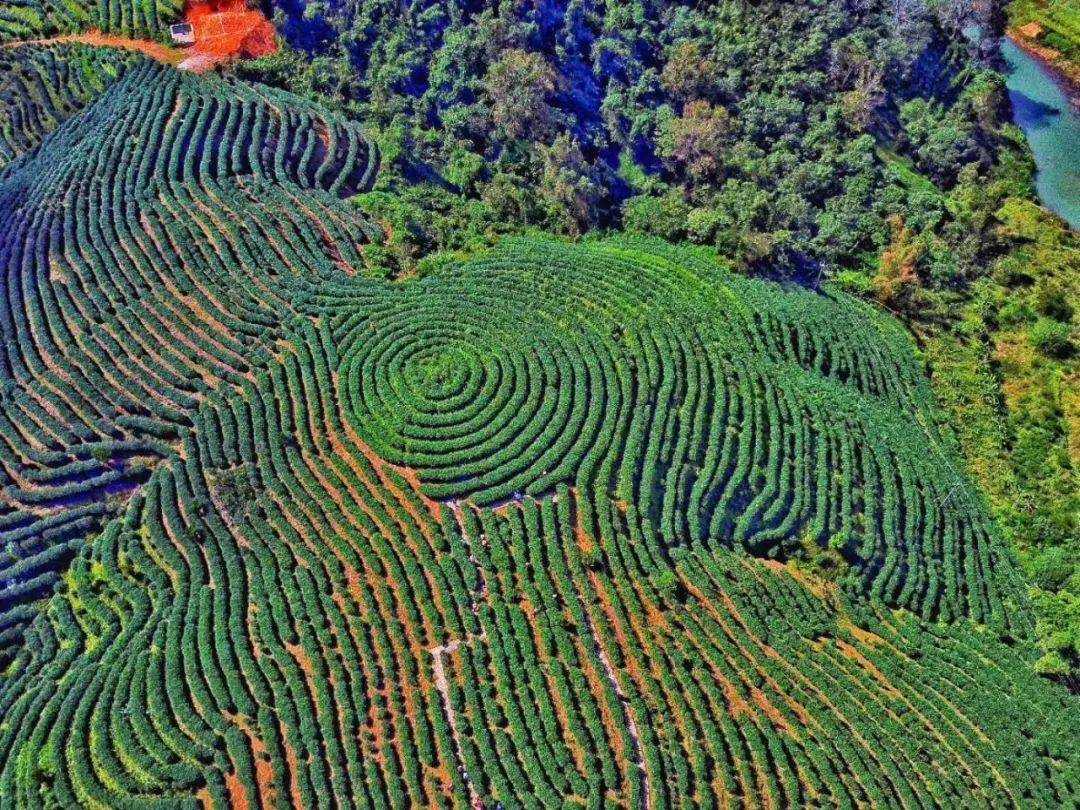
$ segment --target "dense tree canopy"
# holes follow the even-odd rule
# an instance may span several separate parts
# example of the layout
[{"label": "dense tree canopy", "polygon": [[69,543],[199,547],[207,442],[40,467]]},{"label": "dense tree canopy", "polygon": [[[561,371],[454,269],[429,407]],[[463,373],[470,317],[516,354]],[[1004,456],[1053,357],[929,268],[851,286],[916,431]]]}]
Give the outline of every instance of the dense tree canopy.
[{"label": "dense tree canopy", "polygon": [[890,217],[901,216],[922,232],[942,229],[942,211],[928,215],[879,152],[884,144],[947,189],[965,175],[970,182],[986,181],[995,159],[1001,84],[979,55],[981,48],[957,33],[975,23],[989,34],[996,27],[991,12],[976,3],[911,0],[835,0],[697,3],[584,0],[557,2],[435,2],[404,4],[379,0],[303,4],[276,0],[273,12],[292,49],[245,70],[262,78],[336,100],[380,131],[389,166],[382,189],[398,192],[391,207],[384,196],[375,198],[401,238],[392,259],[407,263],[429,250],[460,247],[479,234],[537,225],[567,233],[621,227],[713,245],[737,259],[793,270],[861,266],[891,238]]}]

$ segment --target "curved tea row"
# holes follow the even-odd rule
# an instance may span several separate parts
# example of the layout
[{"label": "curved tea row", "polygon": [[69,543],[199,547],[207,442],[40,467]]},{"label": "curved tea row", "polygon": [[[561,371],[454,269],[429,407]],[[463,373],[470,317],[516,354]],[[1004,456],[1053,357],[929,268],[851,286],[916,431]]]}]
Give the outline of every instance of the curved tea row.
[{"label": "curved tea row", "polygon": [[309,325],[289,336],[283,358],[232,398],[215,397],[198,411],[179,458],[165,463],[119,518],[74,561],[60,593],[50,600],[0,692],[0,792],[20,806],[199,807],[350,806],[366,807],[617,806],[963,807],[1066,806],[1080,800],[1074,705],[1032,674],[1022,648],[1009,648],[962,622],[949,630],[819,595],[782,568],[700,545],[666,562],[649,527],[612,503],[601,514],[572,486],[501,508],[440,504],[416,489],[412,472],[385,463],[366,446],[341,408],[347,376],[328,328]]},{"label": "curved tea row", "polygon": [[64,33],[82,32],[91,29],[134,37],[160,38],[169,23],[179,18],[184,4],[179,0],[81,0],[9,0],[0,7],[0,42],[41,38]]},{"label": "curved tea row", "polygon": [[50,590],[66,557],[143,482],[159,459],[174,454],[179,440],[190,428],[193,408],[219,386],[234,390],[272,360],[283,325],[295,316],[297,303],[321,282],[362,268],[361,245],[379,232],[338,199],[372,182],[377,158],[358,128],[285,94],[189,76],[141,61],[86,111],[55,132],[0,179],[0,271],[4,280],[0,314],[0,543],[0,661],[4,661],[33,612],[26,603]]},{"label": "curved tea row", "polygon": [[130,54],[109,48],[100,48],[74,44],[47,47],[27,46],[0,50],[0,170],[20,156],[35,149],[43,138],[93,100],[125,71],[135,59]]}]

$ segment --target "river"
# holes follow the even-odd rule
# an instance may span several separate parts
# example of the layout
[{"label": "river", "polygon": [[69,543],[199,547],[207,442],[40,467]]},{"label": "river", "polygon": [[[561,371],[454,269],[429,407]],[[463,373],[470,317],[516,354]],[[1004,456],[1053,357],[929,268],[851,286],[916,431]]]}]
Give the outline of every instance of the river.
[{"label": "river", "polygon": [[1036,184],[1037,192],[1044,205],[1069,223],[1072,228],[1080,230],[1080,115],[1054,77],[1041,63],[1005,38],[1002,42],[1002,53],[1009,66],[1007,85],[1014,112],[1014,122],[1023,129],[1031,146],[1037,168]]}]

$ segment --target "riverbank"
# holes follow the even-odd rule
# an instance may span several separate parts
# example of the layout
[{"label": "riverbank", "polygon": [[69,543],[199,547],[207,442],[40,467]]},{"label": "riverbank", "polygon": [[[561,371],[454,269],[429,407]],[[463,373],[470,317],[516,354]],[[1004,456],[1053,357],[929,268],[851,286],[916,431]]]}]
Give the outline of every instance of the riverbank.
[{"label": "riverbank", "polygon": [[1066,221],[1074,229],[1080,229],[1080,151],[1076,147],[1080,140],[1080,109],[1071,101],[1065,86],[1046,66],[1043,61],[1020,47],[1010,38],[1002,42],[1001,51],[1008,68],[1006,83],[1010,98],[1014,123],[1024,131],[1038,170],[1035,178],[1036,190],[1041,201],[1050,210]]},{"label": "riverbank", "polygon": [[1006,37],[1020,49],[1036,60],[1057,80],[1061,83],[1064,91],[1075,108],[1080,110],[1080,63],[1072,60],[1064,52],[1045,43],[1043,39],[1047,30],[1037,22],[1030,22],[1024,25],[1014,26],[1007,31]]}]

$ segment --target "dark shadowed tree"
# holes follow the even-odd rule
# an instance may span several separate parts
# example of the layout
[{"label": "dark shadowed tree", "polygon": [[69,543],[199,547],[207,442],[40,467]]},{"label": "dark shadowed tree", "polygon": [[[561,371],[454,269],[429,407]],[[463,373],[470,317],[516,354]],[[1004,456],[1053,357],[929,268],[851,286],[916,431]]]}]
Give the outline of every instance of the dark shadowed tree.
[{"label": "dark shadowed tree", "polygon": [[586,161],[578,141],[567,133],[563,133],[548,147],[542,149],[543,168],[539,190],[541,198],[553,217],[562,222],[567,231],[575,235],[583,232],[595,221],[596,205],[601,195],[600,186],[597,181],[595,168]]}]

